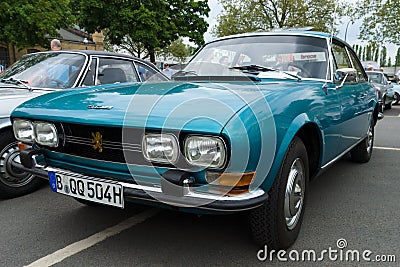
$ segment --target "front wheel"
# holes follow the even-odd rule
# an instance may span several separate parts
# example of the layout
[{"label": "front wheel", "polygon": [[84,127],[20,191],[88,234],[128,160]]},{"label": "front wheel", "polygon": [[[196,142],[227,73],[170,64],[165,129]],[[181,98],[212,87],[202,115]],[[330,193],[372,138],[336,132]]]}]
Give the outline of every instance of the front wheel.
[{"label": "front wheel", "polygon": [[363,140],[350,151],[351,157],[353,161],[361,163],[365,163],[369,161],[371,157],[373,148],[374,138],[374,122],[372,121],[369,127],[367,135]]},{"label": "front wheel", "polygon": [[15,158],[19,156],[18,143],[15,139],[11,131],[7,131],[2,133],[0,138],[0,198],[3,199],[11,198],[27,194],[34,191],[39,188],[42,183],[43,185],[43,180],[32,175],[21,171],[14,168],[11,163]]},{"label": "front wheel", "polygon": [[278,174],[276,177],[272,187],[269,192],[269,199],[260,207],[250,212],[250,223],[253,237],[258,245],[267,245],[269,249],[285,249],[291,246],[297,238],[300,230],[305,208],[307,194],[306,190],[309,178],[308,155],[304,144],[300,138],[296,137],[292,140]]}]

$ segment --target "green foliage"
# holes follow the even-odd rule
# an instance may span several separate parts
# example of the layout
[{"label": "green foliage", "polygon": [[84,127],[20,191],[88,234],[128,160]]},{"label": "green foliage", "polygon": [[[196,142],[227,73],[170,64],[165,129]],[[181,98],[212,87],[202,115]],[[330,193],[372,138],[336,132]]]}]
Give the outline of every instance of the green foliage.
[{"label": "green foliage", "polygon": [[384,47],[382,47],[380,54],[380,66],[386,66],[387,64],[386,60],[387,58],[387,49],[384,45]]},{"label": "green foliage", "polygon": [[180,37],[188,37],[189,40],[199,45],[204,43],[203,35],[207,30],[208,25],[204,18],[208,16],[209,8],[206,0],[199,1],[191,0],[149,0],[145,1],[137,0],[128,1],[124,0],[70,0],[75,8],[75,13],[78,19],[78,24],[83,27],[89,32],[100,31],[104,29],[108,29],[108,38],[111,44],[118,45],[123,44],[128,39],[135,43],[140,47],[144,47],[150,54],[150,60],[154,62],[154,53],[156,48],[163,48],[169,45],[172,41],[176,40]]},{"label": "green foliage", "polygon": [[71,13],[69,7],[69,0],[48,1],[46,0],[20,0],[16,1],[8,0],[2,0],[0,6],[0,41],[7,43],[12,43],[20,48],[38,45],[49,47],[48,36],[54,37],[58,37],[57,29],[68,26],[72,21]]},{"label": "green foliage", "polygon": [[185,62],[187,57],[190,56],[191,51],[190,50],[189,46],[184,44],[182,39],[179,39],[175,41],[171,43],[171,44],[168,48],[168,50],[174,57],[178,59],[180,63],[181,63]]},{"label": "green foliage", "polygon": [[400,26],[398,17],[400,13],[400,0],[360,0],[356,4],[353,12],[353,16],[358,17],[363,17],[363,22],[360,31],[359,38],[368,41],[374,41],[380,43],[388,42],[389,43],[400,44]]},{"label": "green foliage", "polygon": [[[315,30],[327,32],[331,32],[340,23],[340,19],[344,14],[348,4],[331,0],[285,0],[287,1],[275,0],[262,1],[256,0],[219,0],[224,10],[222,14],[217,18],[218,22],[217,26],[213,30],[213,34],[219,37],[238,33],[251,32],[259,30],[268,30],[280,28],[299,28],[308,26],[312,26]],[[336,5],[336,14],[333,13]]]},{"label": "green foliage", "polygon": [[398,48],[395,58],[395,66],[399,66],[400,64],[400,48]]}]

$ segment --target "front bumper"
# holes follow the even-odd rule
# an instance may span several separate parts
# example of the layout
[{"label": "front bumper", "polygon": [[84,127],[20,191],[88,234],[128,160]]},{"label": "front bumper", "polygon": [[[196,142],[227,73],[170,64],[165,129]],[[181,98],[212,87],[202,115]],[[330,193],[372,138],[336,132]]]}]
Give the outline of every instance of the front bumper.
[{"label": "front bumper", "polygon": [[[220,212],[237,212],[249,210],[256,208],[264,204],[268,200],[268,195],[264,190],[260,188],[244,193],[237,195],[226,195],[215,193],[201,192],[197,192],[195,187],[191,187],[188,185],[182,185],[182,190],[183,194],[174,194],[174,190],[171,190],[161,182],[161,184],[141,184],[118,181],[118,183],[122,185],[124,194],[124,200],[127,201],[159,206],[167,206],[184,210],[186,209],[195,210],[206,210]],[[49,171],[55,172],[66,175],[88,179],[98,180],[103,178],[88,176],[59,168],[48,167],[36,164],[35,155],[30,151],[21,151],[20,160],[12,162],[13,167],[26,172],[45,179],[49,179]],[[172,171],[172,176],[182,177],[186,174],[181,171]],[[168,178],[169,182],[172,179]]]}]

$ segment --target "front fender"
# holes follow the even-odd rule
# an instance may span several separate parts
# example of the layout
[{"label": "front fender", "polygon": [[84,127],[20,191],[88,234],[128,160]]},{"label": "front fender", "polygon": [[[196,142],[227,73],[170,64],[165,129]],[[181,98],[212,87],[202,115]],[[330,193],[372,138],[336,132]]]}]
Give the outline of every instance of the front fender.
[{"label": "front fender", "polygon": [[12,125],[9,117],[0,117],[0,130],[10,126]]},{"label": "front fender", "polygon": [[278,133],[278,141],[276,149],[274,160],[269,172],[266,178],[263,182],[261,186],[264,190],[269,191],[278,173],[290,144],[293,139],[303,126],[311,122],[312,122],[307,114],[303,113],[300,114],[291,121],[289,118],[285,117],[276,118],[276,121],[280,123],[277,125]]}]

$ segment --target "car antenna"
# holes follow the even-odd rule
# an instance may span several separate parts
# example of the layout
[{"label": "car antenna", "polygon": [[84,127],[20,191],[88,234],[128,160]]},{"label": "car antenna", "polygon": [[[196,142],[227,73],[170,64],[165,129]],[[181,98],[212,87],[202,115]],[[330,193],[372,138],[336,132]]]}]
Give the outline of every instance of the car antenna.
[{"label": "car antenna", "polygon": [[[336,3],[334,3],[335,6],[333,15],[332,17],[331,30],[329,44],[329,49],[328,54],[331,53],[332,53],[332,47],[333,39],[334,27],[335,19],[336,15],[337,7]],[[327,65],[326,76],[325,82],[323,86],[323,89],[326,95],[328,94],[327,85],[328,78],[330,66],[332,60],[329,60]],[[334,69],[332,68],[331,68],[332,70]],[[332,56],[331,58],[333,58]]]}]

